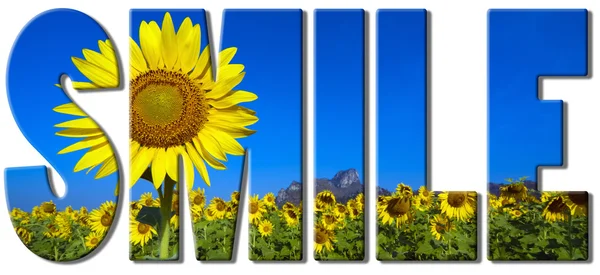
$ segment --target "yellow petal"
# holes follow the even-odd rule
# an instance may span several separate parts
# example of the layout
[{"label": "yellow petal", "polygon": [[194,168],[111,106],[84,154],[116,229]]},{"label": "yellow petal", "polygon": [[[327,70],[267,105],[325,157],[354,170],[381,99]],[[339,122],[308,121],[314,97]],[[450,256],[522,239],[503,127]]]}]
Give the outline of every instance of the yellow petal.
[{"label": "yellow petal", "polygon": [[[200,143],[201,143],[202,147],[206,149],[210,155],[211,155],[218,159],[222,161],[226,161],[227,159],[226,155],[225,155],[220,146],[217,140],[215,140],[213,136],[207,134],[203,131],[199,131],[197,138]],[[192,139],[196,141],[196,138]],[[201,152],[199,148],[198,150],[200,152]]]},{"label": "yellow petal", "polygon": [[186,17],[180,27],[177,33],[177,41],[179,56],[180,65],[183,73],[187,73],[191,71],[198,59],[200,53],[201,39],[200,32],[200,28],[199,23],[192,27],[192,23],[189,17]]},{"label": "yellow petal", "polygon": [[[208,44],[202,52],[196,63],[193,71],[190,75],[190,78],[193,79],[202,78],[206,73],[210,66],[210,49]],[[212,78],[212,75],[209,76]]]},{"label": "yellow petal", "polygon": [[133,140],[130,140],[130,160],[134,157],[140,148],[140,144],[137,142]]},{"label": "yellow petal", "polygon": [[106,42],[100,40],[99,39],[98,44],[101,54],[105,56],[110,61],[115,64],[118,64],[117,60],[116,55],[112,46],[109,41],[110,40],[106,40]]},{"label": "yellow petal", "polygon": [[148,167],[152,161],[155,154],[155,150],[151,148],[145,147],[141,147],[141,148],[131,161],[130,172],[130,188],[134,186],[136,182],[137,182]]},{"label": "yellow petal", "polygon": [[55,127],[64,128],[69,128],[90,129],[97,129],[99,128],[92,118],[88,117],[84,117],[86,118],[81,118],[68,121],[61,123],[55,125]]},{"label": "yellow petal", "polygon": [[88,115],[74,103],[67,103],[58,106],[53,109],[53,111],[64,114],[67,114],[77,116],[81,116],[85,117]]},{"label": "yellow petal", "polygon": [[244,155],[245,151],[239,142],[226,133],[219,131],[215,131],[211,128],[207,128],[206,131],[208,135],[212,135],[219,143],[224,151],[229,154],[239,156]]},{"label": "yellow petal", "polygon": [[228,79],[220,80],[214,87],[211,92],[206,93],[206,97],[212,99],[216,99],[220,98],[224,96],[228,93],[243,80],[244,75],[245,77],[245,72],[242,72],[236,76]]},{"label": "yellow petal", "polygon": [[101,163],[104,160],[113,155],[112,148],[108,142],[104,142],[104,143],[97,145],[93,147],[87,152],[83,155],[74,168],[74,172],[78,172],[82,170]]},{"label": "yellow petal", "polygon": [[217,170],[225,170],[226,166],[222,163],[220,162],[208,152],[199,140],[198,138],[193,138],[193,142],[195,147],[201,158],[207,162],[210,166]]},{"label": "yellow petal", "polygon": [[117,182],[116,187],[114,193],[115,196],[118,196],[120,191],[120,182]]},{"label": "yellow petal", "polygon": [[[192,190],[194,183],[194,176],[195,172],[194,170],[194,166],[190,158],[187,153],[183,150],[179,150],[182,157],[184,165],[185,179],[186,185],[188,189],[189,190],[187,191]],[[210,182],[208,185],[210,186]]]},{"label": "yellow petal", "polygon": [[56,133],[57,136],[70,137],[76,138],[83,137],[87,137],[99,135],[104,135],[104,133],[101,129],[97,128],[92,128],[88,129],[68,129],[62,130]]},{"label": "yellow petal", "polygon": [[227,108],[236,105],[240,103],[249,102],[253,101],[257,99],[257,95],[253,93],[245,91],[232,91],[224,97],[220,99],[214,100],[210,100],[208,101],[210,105],[216,108]]},{"label": "yellow petal", "polygon": [[186,151],[191,160],[201,176],[207,185],[210,186],[210,180],[206,166],[196,150],[193,145],[192,146],[189,142],[185,144],[186,148]]},{"label": "yellow petal", "polygon": [[231,47],[221,51],[219,54],[219,67],[225,66],[225,65],[229,64],[235,55],[237,51],[237,48],[235,47]]},{"label": "yellow petal", "polygon": [[118,87],[119,83],[118,76],[113,73],[112,71],[108,71],[104,68],[98,66],[90,62],[76,57],[71,57],[72,61],[79,71],[95,84],[102,87],[107,88],[114,88]]},{"label": "yellow petal", "polygon": [[89,148],[105,142],[108,140],[105,136],[92,136],[94,137],[89,137],[84,139],[65,148],[58,152],[58,154],[63,154],[72,152],[87,148]]},{"label": "yellow petal", "polygon": [[176,150],[172,147],[168,147],[166,153],[166,171],[169,177],[175,181],[177,182],[179,181],[178,177],[179,159],[179,155]]},{"label": "yellow petal", "polygon": [[118,75],[118,68],[116,63],[114,63],[109,59],[100,53],[87,49],[83,49],[82,52],[84,56],[85,59],[91,63],[101,68],[115,76]]},{"label": "yellow petal", "polygon": [[217,72],[217,81],[232,78],[240,74],[244,69],[244,65],[238,64],[230,64],[219,68]]},{"label": "yellow petal", "polygon": [[139,72],[143,72],[147,70],[147,66],[146,61],[142,52],[142,51],[134,40],[130,37],[129,46],[130,44],[130,67],[133,68]]},{"label": "yellow petal", "polygon": [[[226,111],[222,112],[222,110],[229,110],[229,108],[224,109],[220,109],[212,108],[209,112],[209,119],[215,123],[222,123],[235,124],[239,126],[247,126],[255,123],[259,120],[255,115],[251,115],[240,111]],[[235,107],[240,107],[238,106],[232,106]]]},{"label": "yellow petal", "polygon": [[173,69],[178,58],[178,52],[177,39],[174,28],[172,20],[170,13],[166,12],[164,17],[162,25],[162,55],[165,66],[169,69]]},{"label": "yellow petal", "polygon": [[158,190],[162,184],[165,178],[166,172],[166,153],[165,149],[161,148],[155,149],[156,153],[151,165],[151,170],[154,187]]},{"label": "yellow petal", "polygon": [[162,61],[161,46],[161,31],[159,27],[155,21],[151,21],[149,24],[144,21],[142,21],[139,32],[140,42],[141,49],[145,58],[150,69],[157,69],[158,65]]},{"label": "yellow petal", "polygon": [[104,161],[103,165],[101,166],[96,175],[95,179],[99,179],[110,175],[118,170],[117,162],[115,157],[113,156]]},{"label": "yellow petal", "polygon": [[[97,89],[104,88],[91,82],[82,82],[72,81],[72,87],[77,90],[84,90]],[[116,88],[114,87],[103,87],[106,88]]]},{"label": "yellow petal", "polygon": [[236,125],[224,124],[211,123],[210,121],[206,123],[206,127],[211,127],[215,129],[216,130],[223,131],[227,133],[234,138],[243,138],[251,135],[255,133],[257,131],[255,130],[251,130],[246,128],[246,127]]}]

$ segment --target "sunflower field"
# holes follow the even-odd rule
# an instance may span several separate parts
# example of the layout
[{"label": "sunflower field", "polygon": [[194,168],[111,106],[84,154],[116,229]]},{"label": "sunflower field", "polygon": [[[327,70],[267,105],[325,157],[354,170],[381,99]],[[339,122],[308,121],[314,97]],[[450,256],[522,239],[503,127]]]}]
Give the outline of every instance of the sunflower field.
[{"label": "sunflower field", "polygon": [[298,261],[302,259],[302,201],[297,206],[287,201],[279,210],[273,193],[269,193],[261,198],[256,194],[250,197],[249,206],[249,221],[250,225],[249,252],[249,258],[253,261]]},{"label": "sunflower field", "polygon": [[[202,261],[226,261],[231,260],[234,240],[235,228],[238,210],[240,195],[239,191],[234,191],[228,201],[218,197],[213,197],[207,205],[204,188],[189,191],[189,197],[193,234],[195,238],[196,258]],[[130,203],[130,251],[132,260],[155,259],[159,258],[160,248],[157,229],[157,225],[162,217],[160,213],[160,198],[153,198],[151,193],[145,193],[136,201]],[[169,218],[169,258],[177,258],[179,250],[179,196],[177,191],[174,191],[172,201],[172,214]]]},{"label": "sunflower field", "polygon": [[338,202],[334,194],[328,190],[323,190],[316,195],[315,204],[314,246],[315,250],[314,259],[320,261],[341,260],[356,261],[360,261],[364,259],[364,247],[365,243],[364,232],[364,210],[365,202],[363,192],[345,202]]},{"label": "sunflower field", "polygon": [[30,213],[18,208],[13,208],[9,214],[16,233],[27,248],[40,257],[53,261],[72,261],[83,257],[95,249],[102,241],[113,222],[116,206],[114,202],[107,201],[97,208],[89,212],[85,206],[75,211],[71,206],[66,207],[63,211],[59,211],[53,201],[42,202],[39,206],[34,206]]},{"label": "sunflower field", "polygon": [[588,260],[588,192],[541,192],[527,188],[523,182],[525,178],[521,178],[517,182],[510,179],[508,184],[501,187],[499,196],[488,194],[488,237],[489,241],[488,260]]},{"label": "sunflower field", "polygon": [[439,193],[427,190],[425,186],[420,187],[416,195],[410,186],[400,183],[391,195],[379,195],[377,203],[378,222],[377,243],[377,259],[381,261],[400,261],[404,260],[425,261],[439,261],[443,260],[460,261],[477,260],[477,193],[452,191]]}]

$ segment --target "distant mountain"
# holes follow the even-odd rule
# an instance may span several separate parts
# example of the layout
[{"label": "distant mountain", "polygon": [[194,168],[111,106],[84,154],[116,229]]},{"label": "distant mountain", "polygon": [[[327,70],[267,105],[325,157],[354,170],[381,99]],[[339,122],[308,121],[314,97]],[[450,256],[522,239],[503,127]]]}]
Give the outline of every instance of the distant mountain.
[{"label": "distant mountain", "polygon": [[302,199],[302,184],[296,181],[293,181],[288,187],[287,189],[281,188],[276,197],[276,203],[278,207],[282,207],[286,202],[289,202],[297,206],[298,206],[300,202]]},{"label": "distant mountain", "polygon": [[[494,195],[499,196],[500,194],[500,187],[504,186],[505,185],[509,185],[506,183],[490,183],[492,182],[488,183],[488,189],[489,193]],[[524,182],[526,187],[529,189],[537,190],[537,182],[527,180]]]},{"label": "distant mountain", "polygon": [[331,179],[321,178],[315,180],[316,189],[315,190],[315,195],[322,191],[327,190],[331,191],[335,196],[337,202],[342,203],[346,203],[346,202],[360,193],[364,192],[364,187],[360,180],[359,174],[355,169],[351,168],[351,169],[340,171]]}]

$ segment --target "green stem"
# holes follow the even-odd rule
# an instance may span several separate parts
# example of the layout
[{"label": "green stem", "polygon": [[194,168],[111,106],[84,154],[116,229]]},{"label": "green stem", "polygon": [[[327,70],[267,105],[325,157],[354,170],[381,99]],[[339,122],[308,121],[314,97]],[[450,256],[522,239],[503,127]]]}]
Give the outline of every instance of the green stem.
[{"label": "green stem", "polygon": [[53,241],[54,247],[54,253],[55,255],[54,254],[55,261],[59,261],[58,245],[57,244],[56,240]]},{"label": "green stem", "polygon": [[450,257],[452,253],[452,246],[451,239],[449,236],[448,241],[448,251],[446,257],[447,255],[447,260],[450,260]]},{"label": "green stem", "polygon": [[161,222],[159,230],[159,259],[163,260],[169,258],[169,244],[171,231],[170,226],[171,210],[173,194],[173,190],[175,182],[168,177],[166,177],[164,183],[163,182],[164,187],[163,198],[160,202]]},{"label": "green stem", "polygon": [[87,248],[85,244],[85,240],[82,235],[80,231],[78,230],[80,229],[76,229],[76,231],[82,242],[82,247],[83,245],[84,251],[88,252],[87,251]]},{"label": "green stem", "polygon": [[568,233],[569,243],[568,241],[569,247],[569,255],[572,260],[573,258],[573,242],[572,233],[573,221],[572,216],[569,212],[568,219]]}]

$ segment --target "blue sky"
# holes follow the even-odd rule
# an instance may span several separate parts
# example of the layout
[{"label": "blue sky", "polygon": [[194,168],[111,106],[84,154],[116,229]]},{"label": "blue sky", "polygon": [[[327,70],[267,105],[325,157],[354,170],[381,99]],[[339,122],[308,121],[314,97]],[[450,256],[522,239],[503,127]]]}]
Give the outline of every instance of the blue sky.
[{"label": "blue sky", "polygon": [[315,73],[315,112],[314,116],[315,130],[315,177],[320,178],[331,178],[339,171],[353,168],[357,170],[364,184],[364,99],[365,95],[364,82],[365,73],[364,64],[365,49],[364,44],[364,14],[362,10],[324,11],[319,9],[315,14],[314,61]]},{"label": "blue sky", "polygon": [[426,184],[426,60],[427,48],[426,33],[426,10],[379,11],[377,17],[377,63],[376,68],[377,78],[377,115],[378,185],[389,190],[394,190],[401,181],[415,189]]},{"label": "blue sky", "polygon": [[[79,117],[56,113],[52,109],[57,106],[72,101],[65,93],[53,85],[60,83],[60,77],[64,72],[71,77],[73,81],[87,81],[71,62],[71,56],[82,57],[82,48],[89,48],[98,51],[98,40],[107,40],[107,34],[94,20],[76,11],[63,11],[46,13],[27,25],[15,43],[7,70],[7,81],[8,99],[14,116],[25,137],[52,166],[60,175],[67,186],[65,197],[59,201],[53,196],[48,185],[46,168],[42,166],[9,170],[5,173],[7,200],[10,207],[18,207],[29,211],[35,205],[53,199],[60,209],[70,205],[77,207],[84,205],[90,208],[99,206],[104,201],[115,200],[114,191],[117,180],[117,174],[94,181],[95,170],[86,175],[84,171],[77,173],[72,172],[75,165],[86,150],[60,155],[56,154],[63,148],[74,143],[80,139],[55,136],[55,132],[61,129],[53,125]],[[33,167],[42,163],[31,163]]]},{"label": "blue sky", "polygon": [[[213,50],[219,48],[237,47],[238,51],[232,62],[245,65],[246,77],[236,88],[253,92],[258,96],[257,100],[243,105],[256,111],[259,121],[248,127],[257,131],[253,136],[238,140],[243,146],[251,151],[251,192],[263,195],[269,192],[277,193],[280,188],[286,188],[293,181],[302,181],[302,121],[302,85],[301,10],[275,11],[232,11],[224,14],[221,41],[211,41]],[[196,171],[194,190],[198,187],[204,188],[208,198],[215,196],[228,198],[233,191],[239,190],[243,165],[244,156],[228,156],[227,171],[218,171],[208,167],[212,186],[207,188]],[[208,32],[204,10],[191,10],[185,11],[171,10],[171,16],[177,30],[185,17],[189,16],[194,24],[200,24],[202,33],[201,37],[202,49],[208,44]],[[165,10],[134,10],[131,14],[131,35],[135,41],[139,43],[139,25],[143,19],[148,22],[154,19],[161,27]],[[136,199],[144,192],[153,192],[151,183],[142,180],[133,187],[132,196]]]},{"label": "blue sky", "polygon": [[587,13],[584,9],[570,11],[509,11],[496,11],[489,14],[489,145],[489,180],[493,182],[505,182],[505,178],[527,176],[532,180],[536,180],[537,166],[544,165],[560,166],[563,162],[562,109],[561,101],[549,100],[543,102],[538,100],[537,83],[537,76],[587,76]]}]

